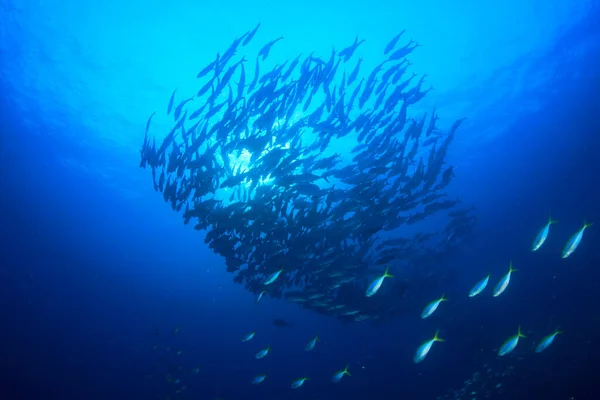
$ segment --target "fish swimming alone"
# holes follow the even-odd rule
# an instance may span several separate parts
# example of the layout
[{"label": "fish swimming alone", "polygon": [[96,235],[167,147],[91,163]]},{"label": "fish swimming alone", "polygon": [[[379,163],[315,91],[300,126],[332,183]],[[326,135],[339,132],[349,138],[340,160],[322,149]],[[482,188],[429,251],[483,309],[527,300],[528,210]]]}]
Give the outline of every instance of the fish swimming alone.
[{"label": "fish swimming alone", "polygon": [[426,306],[421,315],[421,318],[424,319],[432,315],[436,310],[441,302],[446,301],[448,300],[446,299],[443,294],[442,297],[438,299],[433,301]]},{"label": "fish swimming alone", "polygon": [[547,223],[540,231],[534,240],[532,247],[532,251],[537,251],[545,242],[548,236],[550,227],[549,226],[559,221],[552,220],[551,216],[550,216]]},{"label": "fish swimming alone", "polygon": [[256,359],[261,359],[265,357],[269,352],[271,350],[270,345],[268,347],[259,351],[255,356]]},{"label": "fish swimming alone", "polygon": [[487,286],[491,275],[489,273],[488,275],[477,283],[475,285],[471,290],[469,293],[469,297],[474,297],[481,293]]},{"label": "fish swimming alone", "polygon": [[255,336],[255,332],[251,332],[247,334],[242,338],[242,342],[246,342],[251,340]]},{"label": "fish swimming alone", "polygon": [[509,269],[508,273],[504,275],[496,285],[494,288],[493,297],[497,297],[503,293],[506,289],[508,285],[510,282],[511,277],[511,273],[519,270],[513,268],[511,260],[509,264]]},{"label": "fish swimming alone", "polygon": [[266,291],[263,290],[257,297],[256,301],[257,305],[259,303],[266,292]]},{"label": "fish swimming alone", "polygon": [[586,228],[591,226],[593,224],[584,222],[584,224],[582,228],[570,238],[565,247],[562,253],[562,259],[569,257],[577,248],[582,240],[583,234]]},{"label": "fish swimming alone", "polygon": [[309,379],[308,377],[304,377],[298,379],[293,382],[292,381],[291,387],[292,389],[296,389],[302,386],[306,380],[310,380]]},{"label": "fish swimming alone", "polygon": [[555,332],[551,334],[546,336],[540,341],[536,347],[535,351],[536,353],[540,353],[549,347],[553,342],[556,336],[563,333],[562,331],[556,330]]},{"label": "fish swimming alone", "polygon": [[424,360],[424,359],[427,355],[431,349],[432,346],[434,342],[443,342],[444,340],[438,337],[439,329],[435,334],[433,338],[427,341],[420,346],[417,350],[414,356],[413,360],[415,363],[419,363]]},{"label": "fish swimming alone", "polygon": [[251,380],[251,382],[254,386],[255,385],[261,384],[266,378],[267,375],[265,374],[261,374],[256,376]]},{"label": "fish swimming alone", "polygon": [[332,383],[339,383],[345,374],[346,375],[351,376],[351,375],[348,371],[349,365],[346,365],[344,369],[336,372],[331,379]]},{"label": "fish swimming alone", "polygon": [[498,352],[498,356],[503,356],[513,351],[516,347],[520,338],[526,338],[526,336],[521,333],[520,326],[518,328],[518,333],[515,335],[509,338],[501,347]]},{"label": "fish swimming alone", "polygon": [[381,275],[374,279],[371,283],[367,288],[366,292],[366,296],[369,297],[375,295],[380,288],[385,278],[393,278],[393,275],[392,275],[388,273],[390,267],[386,267],[385,272]]},{"label": "fish swimming alone", "polygon": [[318,333],[316,336],[309,341],[306,345],[304,349],[306,351],[312,351],[314,348],[316,344],[316,342],[320,340],[318,337]]}]

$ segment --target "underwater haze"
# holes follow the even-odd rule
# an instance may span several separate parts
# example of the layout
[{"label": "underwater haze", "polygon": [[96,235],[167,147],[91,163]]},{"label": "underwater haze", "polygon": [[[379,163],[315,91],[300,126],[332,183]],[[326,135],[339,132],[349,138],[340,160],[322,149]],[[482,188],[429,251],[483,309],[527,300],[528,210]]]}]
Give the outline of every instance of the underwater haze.
[{"label": "underwater haze", "polygon": [[154,400],[329,399],[525,399],[598,400],[598,377],[600,322],[598,290],[600,255],[600,4],[593,0],[568,0],[484,2],[471,0],[251,2],[229,1],[64,2],[0,0],[0,399]]}]

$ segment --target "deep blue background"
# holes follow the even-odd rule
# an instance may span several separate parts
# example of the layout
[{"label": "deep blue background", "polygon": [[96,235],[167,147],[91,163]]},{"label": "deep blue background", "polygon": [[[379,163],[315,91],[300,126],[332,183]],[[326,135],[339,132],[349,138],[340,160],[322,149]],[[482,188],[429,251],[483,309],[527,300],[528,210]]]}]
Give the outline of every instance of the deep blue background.
[{"label": "deep blue background", "polygon": [[[381,3],[366,10],[357,3],[306,4],[307,9],[268,3],[251,7],[233,3],[203,7],[159,2],[126,8],[109,3],[101,10],[83,5],[3,3],[0,12],[0,263],[0,399],[163,399],[174,392],[163,376],[175,367],[186,371],[184,399],[345,399],[434,398],[459,389],[479,371],[474,388],[503,386],[492,398],[597,399],[600,393],[595,380],[600,351],[598,226],[600,222],[600,35],[598,7],[592,2],[555,2],[486,9],[468,1],[460,5],[470,13],[460,13],[448,2],[430,2],[419,7]],[[263,22],[262,42],[283,33],[287,39],[277,56],[284,59],[313,48],[327,55],[331,43],[341,46],[358,34],[371,42],[362,55],[370,66],[380,61],[380,49],[398,29],[407,27],[413,37],[424,42],[423,55],[414,57],[416,71],[427,72],[436,89],[426,105],[436,104],[446,126],[455,116],[469,117],[451,149],[450,160],[458,166],[450,192],[476,207],[479,222],[475,237],[462,244],[459,253],[446,261],[454,272],[444,275],[445,264],[435,268],[450,300],[428,321],[419,320],[420,309],[385,325],[345,325],[274,299],[255,305],[253,297],[231,281],[222,261],[203,245],[203,234],[186,227],[153,190],[148,172],[136,169],[146,116],[165,105],[173,87],[186,87],[202,64],[257,21]],[[489,292],[474,300],[465,297],[472,284],[489,271],[493,274],[491,284],[506,271],[510,258],[519,269],[505,294],[493,300]],[[594,222],[574,256],[562,261],[559,251],[585,220]],[[414,366],[411,355],[439,326],[446,342],[436,344],[424,363]],[[550,214],[559,220],[543,248],[532,255],[530,242]],[[496,350],[521,325],[528,336],[510,356],[498,360]],[[534,342],[559,326],[564,332],[544,354],[533,354]],[[351,374],[339,386],[328,383],[332,373],[349,363]],[[304,353],[303,346],[318,331],[322,339],[313,353]],[[312,377],[300,391],[289,390],[290,381],[304,375]],[[273,350],[266,359],[257,361],[253,354],[269,343]],[[270,322],[280,316],[294,323],[293,328],[276,328]],[[255,387],[249,384],[251,376],[267,371],[265,384]],[[247,331],[258,331],[255,340],[244,344],[239,341]],[[163,359],[167,347],[184,353]],[[199,375],[188,373],[197,366]]]}]

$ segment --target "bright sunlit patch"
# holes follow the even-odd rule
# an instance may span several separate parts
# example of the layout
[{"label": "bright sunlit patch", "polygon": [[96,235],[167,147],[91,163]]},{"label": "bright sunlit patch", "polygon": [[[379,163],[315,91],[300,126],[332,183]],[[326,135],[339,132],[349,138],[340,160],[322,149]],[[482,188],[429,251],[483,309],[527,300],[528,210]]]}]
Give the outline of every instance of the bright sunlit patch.
[{"label": "bright sunlit patch", "polygon": [[249,171],[249,166],[252,155],[247,149],[242,149],[242,151],[236,151],[233,153],[228,154],[229,162],[230,169],[233,171],[234,175],[238,175]]}]

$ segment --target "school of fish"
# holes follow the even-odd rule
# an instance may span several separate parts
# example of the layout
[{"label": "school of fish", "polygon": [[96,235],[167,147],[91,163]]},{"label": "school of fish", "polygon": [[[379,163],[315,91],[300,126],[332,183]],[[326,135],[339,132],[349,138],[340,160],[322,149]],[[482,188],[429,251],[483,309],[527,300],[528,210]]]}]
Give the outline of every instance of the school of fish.
[{"label": "school of fish", "polygon": [[[364,299],[365,290],[374,294],[387,276],[369,285],[371,274],[383,265],[402,263],[415,266],[431,264],[458,246],[477,224],[471,207],[460,207],[460,199],[449,199],[444,191],[454,177],[454,167],[446,163],[446,154],[463,119],[449,123],[448,129],[439,129],[437,111],[412,116],[411,110],[432,88],[424,88],[426,76],[409,72],[410,62],[407,58],[420,45],[412,40],[400,46],[402,31],[384,48],[384,58],[373,70],[363,73],[363,59],[355,56],[364,40],[358,40],[322,59],[313,54],[270,66],[269,54],[284,40],[280,37],[262,46],[253,63],[235,56],[257,35],[260,24],[237,39],[197,74],[200,88],[195,95],[182,97],[176,89],[170,97],[166,112],[175,122],[160,144],[151,135],[154,114],[147,120],[139,167],[151,169],[154,187],[175,211],[182,212],[184,223],[206,232],[205,243],[225,260],[228,271],[235,274],[234,281],[243,285],[260,301],[266,297],[286,299],[319,313],[330,315],[346,322],[381,321],[405,312],[407,281],[396,279],[390,291],[391,302]],[[411,237],[400,237],[397,231],[445,211],[448,223],[440,232],[415,231]],[[419,286],[411,276],[411,284]]]},{"label": "school of fish", "polygon": [[[437,127],[438,114],[411,116],[409,110],[433,88],[422,89],[426,77],[407,72],[411,64],[407,57],[420,45],[411,40],[399,47],[402,31],[385,46],[383,60],[365,76],[361,73],[362,57],[350,63],[363,40],[355,39],[353,43],[323,59],[312,54],[267,67],[269,54],[284,37],[276,38],[262,47],[255,58],[253,74],[246,75],[246,58],[234,59],[239,51],[253,40],[261,24],[234,40],[228,49],[203,68],[197,75],[201,86],[196,95],[179,100],[175,89],[166,110],[175,123],[159,145],[149,135],[154,114],[148,119],[140,155],[142,168],[150,167],[155,190],[197,230],[206,231],[205,243],[225,260],[228,272],[235,273],[234,279],[255,295],[257,304],[265,296],[284,299],[320,313],[336,317],[345,322],[379,321],[407,311],[399,304],[406,300],[405,289],[394,284],[402,266],[432,263],[455,248],[472,230],[476,222],[472,208],[457,208],[461,201],[448,199],[444,191],[454,176],[454,167],[446,164],[446,154],[463,119],[455,120],[446,131]],[[444,230],[432,233],[419,232],[408,238],[397,235],[399,228],[419,222],[444,210],[449,220]],[[584,223],[563,248],[562,258],[570,257],[581,243],[585,230],[592,224]],[[506,273],[494,285],[492,295],[497,298],[508,290],[515,269],[511,260]],[[412,361],[422,363],[437,342],[445,341],[436,334],[417,348]],[[512,353],[524,336],[520,328],[498,348],[499,357]],[[444,310],[445,294],[427,303],[420,316],[424,319]],[[551,217],[535,238],[531,250],[536,252],[545,244],[554,221]],[[484,294],[492,275],[482,276],[466,296],[473,298]],[[557,330],[538,341],[535,352],[545,351],[562,331]],[[351,376],[348,365],[331,376],[332,383],[340,383],[344,376]],[[307,375],[291,382],[291,389],[301,388],[311,379]],[[320,339],[317,333],[303,348],[313,353]],[[249,381],[256,386],[265,382],[268,374],[261,373]],[[272,348],[268,345],[255,354],[257,360],[267,357]],[[243,343],[254,340],[255,331],[243,336]],[[376,301],[385,292],[386,302]]]}]

